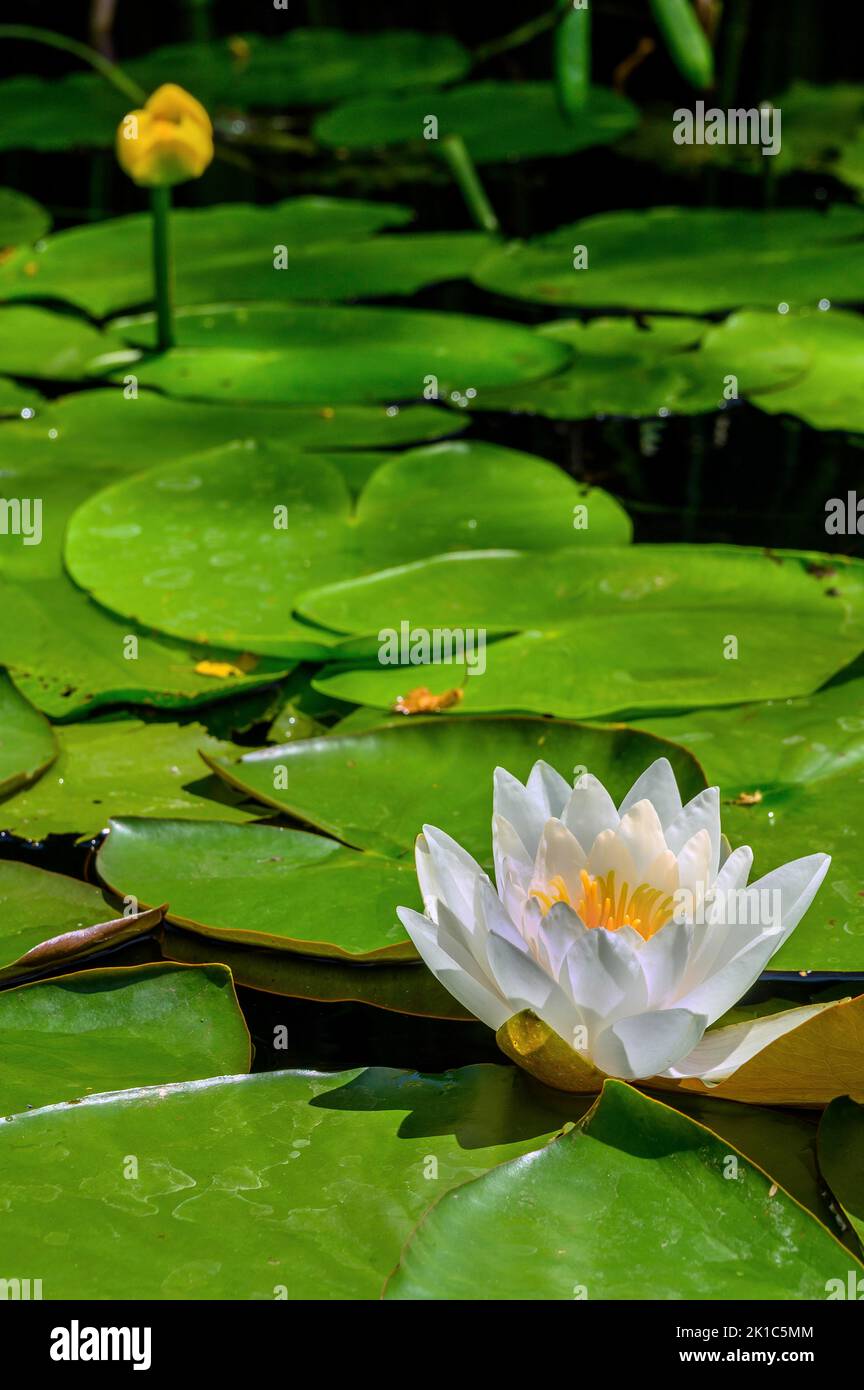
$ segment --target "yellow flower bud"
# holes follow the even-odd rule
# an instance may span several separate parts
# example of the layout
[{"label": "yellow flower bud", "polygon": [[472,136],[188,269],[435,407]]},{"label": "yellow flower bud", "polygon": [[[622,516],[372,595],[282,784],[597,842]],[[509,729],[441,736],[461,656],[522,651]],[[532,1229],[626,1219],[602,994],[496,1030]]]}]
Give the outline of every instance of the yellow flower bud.
[{"label": "yellow flower bud", "polygon": [[156,90],[141,109],[127,113],[118,127],[116,143],[117,156],[121,166],[137,184],[150,187],[170,186],[202,175],[214,157],[212,125],[204,106],[177,84],[165,84]]}]

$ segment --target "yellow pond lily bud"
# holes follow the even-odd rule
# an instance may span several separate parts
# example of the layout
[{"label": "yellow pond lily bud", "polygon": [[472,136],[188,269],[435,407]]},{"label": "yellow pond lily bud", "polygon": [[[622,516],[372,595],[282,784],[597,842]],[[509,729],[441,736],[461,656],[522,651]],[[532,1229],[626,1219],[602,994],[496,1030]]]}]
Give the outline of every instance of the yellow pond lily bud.
[{"label": "yellow pond lily bud", "polygon": [[141,109],[127,113],[118,127],[116,142],[117,157],[121,166],[137,184],[149,187],[166,187],[201,176],[214,157],[212,123],[203,105],[177,84],[165,84],[156,90]]}]

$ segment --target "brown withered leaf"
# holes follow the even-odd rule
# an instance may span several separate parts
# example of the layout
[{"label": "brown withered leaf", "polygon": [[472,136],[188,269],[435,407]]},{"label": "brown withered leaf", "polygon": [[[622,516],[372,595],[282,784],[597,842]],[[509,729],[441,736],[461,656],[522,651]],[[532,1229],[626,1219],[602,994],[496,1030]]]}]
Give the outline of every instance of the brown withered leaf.
[{"label": "brown withered leaf", "polygon": [[432,693],[427,687],[418,687],[399,697],[392,707],[392,712],[409,715],[439,712],[453,707],[461,702],[464,693],[461,688],[454,688],[437,695]]}]

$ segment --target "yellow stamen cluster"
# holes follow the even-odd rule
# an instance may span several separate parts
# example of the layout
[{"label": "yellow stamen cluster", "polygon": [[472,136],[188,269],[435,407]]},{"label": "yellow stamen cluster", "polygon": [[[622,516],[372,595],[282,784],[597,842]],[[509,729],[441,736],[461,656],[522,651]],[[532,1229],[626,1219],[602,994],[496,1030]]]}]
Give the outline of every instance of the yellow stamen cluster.
[{"label": "yellow stamen cluster", "polygon": [[553,876],[544,890],[532,889],[532,895],[538,899],[545,915],[558,901],[573,907],[587,928],[601,927],[614,932],[624,926],[630,927],[648,941],[669,919],[672,913],[673,901],[671,896],[647,884],[643,884],[632,890],[626,881],[617,889],[614,869],[604,876],[593,876],[583,869],[580,873],[582,896],[575,903],[561,875]]}]

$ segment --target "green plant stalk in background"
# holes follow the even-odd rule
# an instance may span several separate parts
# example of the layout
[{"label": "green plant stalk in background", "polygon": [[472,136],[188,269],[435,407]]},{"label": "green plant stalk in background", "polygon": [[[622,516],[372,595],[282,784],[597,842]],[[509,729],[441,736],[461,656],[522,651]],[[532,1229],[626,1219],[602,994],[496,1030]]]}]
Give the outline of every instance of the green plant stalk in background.
[{"label": "green plant stalk in background", "polygon": [[712,48],[689,0],[650,0],[651,9],[670,56],[681,75],[693,86],[699,89],[706,89],[712,86],[714,81],[714,65]]},{"label": "green plant stalk in background", "polygon": [[585,106],[590,92],[591,72],[591,18],[588,0],[583,0],[583,8],[574,8],[573,0],[559,0],[559,7],[562,13],[555,32],[555,79],[559,103],[565,115],[572,119],[576,119]]},{"label": "green plant stalk in background", "polygon": [[58,33],[29,26],[3,25],[0,29],[0,38],[36,42],[66,52],[88,64],[120,92],[138,105],[144,101],[146,93],[118,67],[94,49]]},{"label": "green plant stalk in background", "polygon": [[461,136],[453,134],[445,137],[442,142],[442,153],[447,164],[464,197],[466,203],[478,227],[487,232],[496,233],[500,230],[500,224],[483,186],[475,165]]},{"label": "green plant stalk in background", "polygon": [[152,226],[152,240],[155,308],[157,317],[157,345],[160,352],[166,351],[174,346],[173,301],[171,239],[170,226],[171,192],[169,187],[155,187],[151,190]]}]

